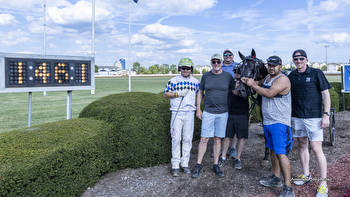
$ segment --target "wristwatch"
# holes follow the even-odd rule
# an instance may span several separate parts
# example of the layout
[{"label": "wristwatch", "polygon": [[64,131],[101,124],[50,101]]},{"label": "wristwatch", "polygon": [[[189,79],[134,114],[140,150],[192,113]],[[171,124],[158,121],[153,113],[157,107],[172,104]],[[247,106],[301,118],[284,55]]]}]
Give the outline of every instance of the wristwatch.
[{"label": "wristwatch", "polygon": [[332,114],[329,112],[323,112],[323,114],[325,114],[329,116]]}]

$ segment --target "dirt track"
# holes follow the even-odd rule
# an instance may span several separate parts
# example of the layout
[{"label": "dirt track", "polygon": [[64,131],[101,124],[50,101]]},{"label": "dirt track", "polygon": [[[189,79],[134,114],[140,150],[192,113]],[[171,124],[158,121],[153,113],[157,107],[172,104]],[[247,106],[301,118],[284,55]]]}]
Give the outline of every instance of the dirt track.
[{"label": "dirt track", "polygon": [[[264,155],[263,149],[264,145],[262,128],[255,123],[250,126],[250,134],[241,158],[243,167],[242,170],[237,170],[232,167],[232,161],[222,169],[226,177],[220,178],[216,177],[211,170],[212,164],[212,159],[209,154],[212,150],[212,139],[208,146],[208,150],[203,161],[203,172],[199,179],[192,179],[190,175],[180,174],[180,177],[172,177],[170,174],[170,164],[156,166],[148,168],[132,169],[126,169],[105,175],[95,186],[86,190],[82,196],[84,197],[97,196],[277,196],[281,189],[272,189],[263,187],[258,184],[259,177],[270,175],[269,169],[260,165],[262,159]],[[329,196],[343,196],[350,188],[350,111],[336,113],[336,146],[329,146],[329,133],[326,129],[324,133],[325,140],[323,145],[325,154],[328,162],[329,185]],[[302,187],[293,186],[296,196],[315,196],[318,183],[314,181],[313,183]],[[291,162],[292,176],[296,176],[301,172],[301,168],[295,146],[289,156]],[[192,147],[190,166],[195,166],[198,142],[195,142]],[[310,169],[317,169],[314,160],[314,154],[311,152],[311,158]],[[312,170],[313,179],[320,176],[317,170]]]}]

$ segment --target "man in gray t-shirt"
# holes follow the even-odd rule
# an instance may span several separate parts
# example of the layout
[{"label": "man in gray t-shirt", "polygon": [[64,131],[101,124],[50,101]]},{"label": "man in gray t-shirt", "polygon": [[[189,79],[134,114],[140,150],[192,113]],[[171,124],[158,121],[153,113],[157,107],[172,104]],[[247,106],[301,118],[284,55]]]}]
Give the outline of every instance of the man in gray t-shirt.
[{"label": "man in gray t-shirt", "polygon": [[[222,59],[220,54],[214,54],[211,58],[211,62],[212,70],[204,74],[201,80],[199,90],[197,96],[197,107],[196,116],[202,120],[202,124],[201,137],[198,149],[197,163],[193,172],[192,177],[194,178],[198,178],[201,172],[202,166],[201,162],[206,151],[209,138],[214,137],[214,161],[213,170],[216,175],[220,177],[225,176],[218,165],[219,156],[219,152],[221,147],[221,138],[225,137],[227,119],[228,117],[228,94],[233,88],[234,83],[231,74],[222,70]],[[200,106],[205,93],[204,104],[204,109],[203,114]]]}]

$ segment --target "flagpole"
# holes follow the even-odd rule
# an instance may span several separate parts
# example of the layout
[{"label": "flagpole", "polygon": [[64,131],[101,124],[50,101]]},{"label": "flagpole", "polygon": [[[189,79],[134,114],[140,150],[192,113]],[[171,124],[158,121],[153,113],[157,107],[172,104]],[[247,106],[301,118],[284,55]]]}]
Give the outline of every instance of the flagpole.
[{"label": "flagpole", "polygon": [[[43,27],[43,57],[46,58],[46,0],[44,0],[43,3],[44,15],[43,13],[44,17],[43,15],[44,22]],[[46,96],[46,90],[43,91],[43,96]]]},{"label": "flagpole", "polygon": [[131,92],[131,71],[130,56],[130,28],[131,30],[130,23],[130,0],[128,0],[128,49],[127,60],[127,64],[129,68],[128,77],[128,82],[129,92]]}]

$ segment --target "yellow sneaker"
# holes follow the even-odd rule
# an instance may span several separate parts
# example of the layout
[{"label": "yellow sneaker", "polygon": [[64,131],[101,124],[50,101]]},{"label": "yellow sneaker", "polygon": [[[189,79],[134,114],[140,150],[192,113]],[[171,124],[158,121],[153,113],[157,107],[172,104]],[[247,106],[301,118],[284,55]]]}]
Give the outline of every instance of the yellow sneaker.
[{"label": "yellow sneaker", "polygon": [[316,197],[328,197],[328,190],[327,186],[322,185],[321,184],[317,190],[317,192]]}]

